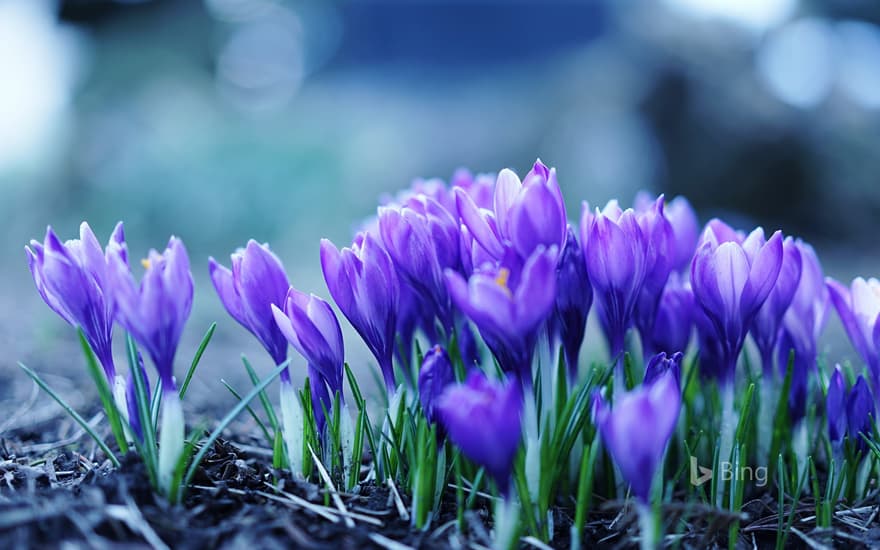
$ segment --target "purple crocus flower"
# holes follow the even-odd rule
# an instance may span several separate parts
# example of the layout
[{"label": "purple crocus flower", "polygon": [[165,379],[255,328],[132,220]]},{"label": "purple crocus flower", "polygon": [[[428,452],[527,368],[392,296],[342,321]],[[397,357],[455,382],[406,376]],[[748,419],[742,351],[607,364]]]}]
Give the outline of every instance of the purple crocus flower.
[{"label": "purple crocus flower", "polygon": [[460,274],[451,270],[446,270],[446,280],[453,302],[477,327],[486,343],[505,372],[517,373],[524,384],[531,385],[531,365],[538,329],[552,311],[556,297],[556,274],[557,252],[556,247],[546,250],[541,245],[522,266],[515,253],[510,253],[500,265],[484,271],[477,272],[466,281]]},{"label": "purple crocus flower", "polygon": [[695,306],[693,293],[688,282],[678,272],[672,272],[660,300],[654,322],[649,329],[649,339],[644,340],[645,352],[648,356],[657,351],[664,351],[668,353],[685,352],[689,344],[694,323],[694,310]]},{"label": "purple crocus flower", "polygon": [[308,363],[312,402],[319,431],[323,434],[325,423],[324,411],[332,411],[334,395],[339,392],[341,404],[343,401],[343,376],[344,348],[341,329],[335,314],[328,303],[315,295],[307,295],[290,286],[285,300],[283,311],[273,304],[271,308],[275,322],[279,330]]},{"label": "purple crocus flower", "polygon": [[402,275],[401,283],[407,283],[423,301],[419,309],[430,309],[435,313],[447,331],[451,332],[453,320],[452,308],[443,278],[443,271],[447,269],[461,271],[460,232],[458,223],[446,209],[434,200],[424,195],[418,195],[409,199],[402,207],[383,207],[379,208],[378,227],[384,247],[393,261],[397,272]]},{"label": "purple crocus flower", "polygon": [[[473,201],[477,207],[482,208],[491,209],[493,206],[496,174],[473,174],[468,170],[461,168],[454,173],[449,183],[453,189],[458,188],[462,189]],[[453,195],[452,200],[453,209],[449,210],[457,216],[457,208]]]},{"label": "purple crocus flower", "polygon": [[[101,247],[96,237],[87,223],[83,222],[80,227],[80,238],[63,243],[49,226],[43,243],[33,241],[25,247],[29,267],[38,291],[47,305],[71,325],[81,328],[85,337],[101,364],[109,383],[113,388],[116,374],[112,353],[113,305],[113,294],[107,275],[108,254]],[[110,238],[110,243],[124,245],[123,225],[119,221]]]},{"label": "purple crocus flower", "polygon": [[468,377],[465,383],[449,385],[436,402],[435,407],[441,423],[452,442],[472,461],[485,468],[490,477],[494,480],[500,492],[506,497],[510,494],[513,463],[522,440],[522,396],[520,385],[512,380],[502,383],[490,381],[484,374],[475,370]]},{"label": "purple crocus flower", "polygon": [[860,277],[854,280],[849,289],[829,277],[826,281],[832,303],[837,311],[851,343],[870,369],[873,384],[876,389],[880,383],[880,326],[880,281],[874,278],[867,280]]},{"label": "purple crocus flower", "polygon": [[849,393],[846,406],[847,422],[847,433],[857,452],[863,454],[867,452],[867,445],[862,436],[871,437],[873,430],[875,409],[873,396],[864,377],[859,376]]},{"label": "purple crocus flower", "polygon": [[621,370],[625,335],[632,322],[634,309],[645,280],[647,245],[634,211],[630,209],[622,211],[616,201],[610,201],[603,210],[591,213],[588,204],[584,202],[581,226],[582,242],[587,268],[594,290],[602,328],[608,341],[611,355]]},{"label": "purple crocus flower", "polygon": [[419,373],[418,382],[419,400],[427,420],[432,423],[438,422],[436,404],[446,388],[455,382],[455,376],[451,362],[447,353],[442,347],[435,345],[425,355]]},{"label": "purple crocus flower", "polygon": [[789,409],[793,420],[799,420],[805,416],[808,385],[808,374],[815,369],[818,355],[818,340],[826,324],[829,301],[829,293],[826,287],[821,265],[812,247],[799,240],[794,243],[800,252],[802,263],[801,278],[791,303],[783,318],[778,345],[778,363],[780,374],[784,377],[792,349],[794,353],[792,385],[794,389],[789,395]]},{"label": "purple crocus flower", "polygon": [[505,243],[510,243],[522,259],[529,257],[538,246],[561,248],[565,241],[567,224],[563,198],[557,181],[555,169],[548,168],[538,160],[522,182],[512,170],[504,169],[498,174],[494,194],[494,212],[478,206],[474,199],[463,189],[456,189],[455,194],[458,211],[462,221],[476,241],[496,259],[501,259],[505,252]]},{"label": "purple crocus flower", "polygon": [[667,372],[672,372],[676,381],[680,387],[681,379],[681,363],[683,356],[682,352],[676,352],[668,356],[664,351],[650,358],[646,365],[643,384],[648,385],[653,383]]},{"label": "purple crocus flower", "polygon": [[637,215],[637,220],[645,241],[645,278],[639,293],[634,312],[635,323],[639,330],[647,356],[651,336],[662,294],[674,265],[675,253],[675,246],[673,228],[664,213],[664,197],[660,194],[651,207]]},{"label": "purple crocus flower", "polygon": [[760,308],[755,316],[751,329],[751,333],[761,355],[764,375],[768,380],[772,380],[774,375],[773,362],[776,347],[783,318],[790,305],[799,286],[802,270],[802,259],[800,251],[792,238],[788,237],[783,242],[783,254],[782,265],[776,282],[764,303]]},{"label": "purple crocus flower", "polygon": [[606,447],[637,498],[646,505],[650,502],[651,486],[667,445],[675,428],[681,408],[681,394],[673,372],[667,372],[651,384],[642,386],[621,395],[611,408],[601,396],[597,396],[595,406],[595,421]]},{"label": "purple crocus flower", "polygon": [[191,311],[193,296],[193,282],[188,255],[181,240],[172,236],[165,251],[161,255],[155,250],[150,250],[148,258],[142,261],[146,271],[139,286],[135,280],[126,261],[127,254],[125,245],[111,245],[108,251],[109,265],[108,274],[115,290],[116,319],[148,353],[156,368],[165,391],[177,390],[173,375],[174,359],[183,329]]},{"label": "purple crocus flower", "polygon": [[[678,196],[665,204],[664,215],[671,225],[673,233],[673,258],[672,263],[674,271],[682,272],[688,269],[695,252],[700,235],[700,229],[697,215],[688,200],[683,196]],[[646,212],[655,206],[656,201],[648,192],[642,191],[637,194],[634,203],[634,208],[639,213]]]},{"label": "purple crocus flower", "polygon": [[[209,258],[209,270],[211,279],[221,301],[231,316],[255,336],[271,356],[277,366],[287,359],[287,341],[277,326],[272,314],[272,305],[283,307],[289,284],[283,265],[277,256],[271,252],[267,244],[260,244],[250,239],[244,249],[240,249],[231,255],[231,270],[216,262],[213,257]],[[289,373],[285,370],[281,377],[289,377]]]},{"label": "purple crocus flower", "polygon": [[714,371],[718,373],[720,382],[727,384],[733,380],[737,360],[754,318],[776,284],[782,265],[783,256],[782,235],[778,232],[765,242],[762,229],[757,229],[741,244],[735,240],[722,241],[729,235],[716,233],[711,224],[703,234],[702,241],[694,259],[691,272],[691,281],[696,301],[711,324],[712,337],[717,342],[719,355],[716,359],[721,362]]},{"label": "purple crocus flower", "polygon": [[399,283],[390,257],[369,233],[359,233],[350,248],[344,248],[341,252],[328,239],[321,240],[321,261],[324,277],[330,293],[339,308],[363,339],[379,363],[387,388],[393,392],[396,388],[392,361],[399,294]]},{"label": "purple crocus flower", "polygon": [[592,304],[593,294],[582,251],[574,232],[573,228],[569,225],[566,241],[559,259],[557,269],[557,293],[554,314],[552,318],[552,331],[562,344],[570,380],[574,380],[577,374],[579,353],[584,337],[588,314]]},{"label": "purple crocus flower", "polygon": [[829,440],[836,452],[839,452],[844,438],[846,434],[847,422],[846,410],[847,392],[846,383],[839,366],[837,366],[829,381],[829,384],[826,396],[826,412],[828,427]]}]

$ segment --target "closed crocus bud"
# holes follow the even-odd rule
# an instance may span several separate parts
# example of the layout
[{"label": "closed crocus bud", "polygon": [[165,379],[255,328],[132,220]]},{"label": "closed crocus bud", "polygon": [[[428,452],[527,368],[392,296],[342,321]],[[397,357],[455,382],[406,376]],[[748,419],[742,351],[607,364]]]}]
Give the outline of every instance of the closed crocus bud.
[{"label": "closed crocus bud", "polygon": [[[492,209],[493,205],[496,174],[479,174],[475,175],[465,169],[458,169],[454,174],[450,181],[452,189],[459,188],[463,190],[473,201],[478,208]],[[456,213],[458,207],[450,212]]]},{"label": "closed crocus bud", "polygon": [[582,240],[588,273],[594,289],[594,294],[603,330],[608,341],[612,358],[617,360],[618,370],[622,369],[622,357],[626,332],[632,323],[635,306],[645,280],[647,245],[633,210],[622,211],[616,201],[610,201],[603,210],[591,213],[588,205],[584,203],[581,225]]},{"label": "closed crocus bud", "polygon": [[[283,265],[276,255],[271,252],[267,244],[260,244],[250,239],[244,249],[240,249],[231,255],[231,270],[218,263],[213,258],[209,258],[209,271],[212,282],[225,308],[231,316],[254,335],[268,352],[276,364],[282,364],[287,358],[287,342],[275,323],[272,313],[272,305],[283,307],[289,284]],[[285,369],[283,377],[290,376]]]},{"label": "closed crocus bud", "polygon": [[860,376],[850,391],[846,405],[847,419],[847,434],[859,453],[864,454],[867,450],[867,445],[862,436],[871,437],[873,430],[875,410],[873,396],[864,377]]},{"label": "closed crocus bud", "polygon": [[275,321],[281,332],[291,344],[306,360],[309,366],[312,394],[316,421],[322,434],[325,423],[323,410],[331,411],[333,406],[333,397],[337,392],[343,402],[343,387],[342,383],[344,356],[344,349],[341,329],[335,314],[327,302],[314,295],[308,295],[290,287],[285,302],[283,311],[273,304],[271,307]]},{"label": "closed crocus bud", "polygon": [[382,371],[387,388],[392,392],[396,388],[392,361],[399,294],[399,284],[391,259],[371,235],[362,233],[357,236],[353,245],[340,251],[329,240],[321,240],[321,264],[328,290],[339,308],[363,339],[377,360]]},{"label": "closed crocus bud", "polygon": [[847,424],[846,407],[847,389],[843,374],[838,365],[835,369],[830,379],[826,396],[826,413],[828,425],[828,432],[829,440],[836,452],[839,452],[841,445],[846,434]]},{"label": "closed crocus bud", "polygon": [[561,248],[565,242],[567,222],[564,203],[557,179],[555,168],[548,168],[538,159],[533,168],[522,181],[510,170],[502,170],[496,183],[495,192],[495,211],[501,236],[511,242],[521,258],[527,258],[540,246]]},{"label": "closed crocus bud", "polygon": [[624,478],[631,485],[633,494],[644,504],[649,504],[653,479],[662,461],[665,449],[675,428],[681,407],[681,397],[679,387],[673,372],[667,372],[651,384],[641,386],[630,392],[622,394],[611,409],[600,395],[596,398],[595,421],[605,445]]},{"label": "closed crocus bud", "polygon": [[453,313],[443,278],[444,269],[461,270],[460,234],[458,222],[438,203],[425,195],[416,195],[400,207],[384,207],[379,209],[379,231],[383,245],[393,261],[397,271],[402,275],[402,281],[408,284],[422,300],[421,309],[431,308],[447,330],[452,329]]},{"label": "closed crocus bud", "polygon": [[827,286],[830,294],[831,302],[834,306],[848,335],[850,342],[868,366],[874,383],[880,382],[880,356],[878,352],[880,341],[880,281],[874,278],[867,280],[860,277],[855,279],[849,288],[832,279],[827,279]]},{"label": "closed crocus bud", "polygon": [[147,352],[157,369],[162,386],[158,467],[158,484],[163,494],[172,494],[174,475],[184,448],[184,421],[182,408],[173,373],[173,364],[182,331],[191,311],[193,296],[193,282],[188,255],[182,241],[172,236],[165,251],[161,254],[152,249],[147,259],[142,262],[146,270],[140,285],[136,283],[126,261],[125,245],[110,246],[108,272],[114,288],[118,321]]},{"label": "closed crocus bud", "polygon": [[813,368],[818,354],[817,347],[818,340],[826,324],[829,305],[829,294],[820,262],[811,246],[797,239],[795,245],[800,252],[802,267],[800,280],[790,305],[783,318],[781,339],[779,347],[780,353],[779,365],[781,370],[786,367],[790,350],[795,350],[795,361],[803,364],[809,368]]},{"label": "closed crocus bud", "polygon": [[670,224],[664,213],[664,198],[662,194],[656,199],[651,207],[637,216],[638,223],[645,241],[645,276],[635,309],[635,323],[638,328],[643,342],[649,342],[660,299],[674,265],[675,253],[674,233]]},{"label": "closed crocus bud", "polygon": [[667,372],[671,372],[679,386],[681,382],[681,363],[683,355],[680,351],[668,356],[664,351],[650,358],[645,368],[645,374],[643,383],[646,385],[652,384]]},{"label": "closed crocus bud", "polygon": [[802,268],[802,260],[800,250],[793,239],[789,237],[783,241],[783,256],[781,268],[776,282],[764,303],[755,316],[751,329],[751,333],[761,355],[764,375],[768,380],[772,380],[774,375],[773,359],[783,318],[793,299],[801,278]]},{"label": "closed crocus bud", "polygon": [[439,346],[433,346],[425,355],[419,373],[418,382],[419,400],[427,420],[432,423],[437,422],[436,405],[445,388],[455,382],[454,371],[447,352]]},{"label": "closed crocus bud", "polygon": [[[25,247],[29,267],[38,292],[49,307],[70,324],[80,328],[102,366],[109,383],[113,387],[116,375],[112,354],[113,302],[113,293],[107,274],[108,253],[103,250],[88,224],[84,221],[80,227],[80,238],[62,243],[52,229],[48,227],[43,244],[33,240]],[[124,244],[123,227],[121,221],[113,231],[109,242],[118,246]]]},{"label": "closed crocus bud", "polygon": [[552,311],[556,297],[556,275],[557,251],[555,247],[547,250],[540,246],[521,268],[516,254],[511,254],[500,266],[476,273],[466,280],[458,273],[451,270],[446,270],[446,281],[454,304],[477,328],[488,346],[505,372],[516,373],[524,384],[531,385],[531,363],[538,329]]},{"label": "closed crocus bud", "polygon": [[588,314],[592,304],[593,294],[582,251],[574,232],[573,228],[569,226],[565,244],[558,262],[557,271],[557,292],[552,327],[556,337],[562,344],[570,379],[574,380],[577,374],[579,353],[584,337]]},{"label": "closed crocus bud", "polygon": [[511,379],[504,383],[492,382],[481,372],[473,370],[464,384],[449,385],[438,399],[435,408],[448,437],[470,460],[483,467],[496,484],[500,492],[506,497],[510,494],[513,463],[522,440],[522,397],[520,385]]},{"label": "closed crocus bud", "polygon": [[689,266],[695,252],[700,233],[699,223],[695,212],[686,198],[679,195],[666,205],[665,214],[671,225],[673,230],[675,245],[675,253],[674,268],[678,271],[686,271]]},{"label": "closed crocus bud", "polygon": [[694,323],[694,297],[689,282],[678,273],[672,273],[661,296],[654,322],[650,329],[650,337],[645,345],[645,351],[647,355],[660,351],[664,351],[670,354],[677,352],[685,352],[689,344]]},{"label": "closed crocus bud", "polygon": [[762,229],[756,229],[741,245],[734,240],[722,241],[710,225],[704,233],[691,269],[691,283],[697,303],[711,323],[712,334],[719,346],[721,364],[716,370],[721,376],[719,381],[726,384],[733,380],[737,360],[755,315],[775,286],[782,266],[783,256],[782,234],[778,231],[765,243]]}]

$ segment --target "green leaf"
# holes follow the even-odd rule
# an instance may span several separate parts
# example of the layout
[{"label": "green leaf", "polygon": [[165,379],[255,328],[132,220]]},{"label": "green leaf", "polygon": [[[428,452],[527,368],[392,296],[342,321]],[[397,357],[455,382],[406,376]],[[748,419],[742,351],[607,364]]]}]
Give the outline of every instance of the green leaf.
[{"label": "green leaf", "polygon": [[179,395],[182,401],[186,393],[196,369],[199,364],[203,354],[215,331],[217,326],[217,322],[212,322],[202,339],[191,364],[189,368],[179,391]]},{"label": "green leaf", "polygon": [[[252,408],[249,405],[245,408],[255,421],[269,444],[274,445],[275,438],[271,435],[262,421]],[[229,384],[225,380],[221,379],[220,381],[224,386],[238,401],[242,400],[241,395]]]},{"label": "green leaf", "polygon": [[133,378],[135,386],[137,410],[143,434],[143,443],[138,442],[138,449],[145,465],[153,487],[157,487],[157,467],[158,459],[156,439],[156,428],[151,418],[150,405],[147,395],[147,390],[144,379],[140,374],[139,364],[136,345],[130,334],[126,334],[126,349],[130,372]]},{"label": "green leaf", "polygon": [[112,432],[123,455],[127,453],[128,449],[127,441],[118,409],[111,389],[107,380],[103,369],[99,366],[97,358],[94,353],[86,338],[82,328],[78,328],[78,333],[81,346],[86,359],[88,370],[96,386],[103,407],[106,413]]},{"label": "green leaf", "polygon": [[56,393],[52,390],[40,376],[22,363],[20,361],[18,365],[36,384],[59,404],[72,419],[80,425],[83,429],[96,443],[116,467],[120,466],[119,460],[97,433],[93,430],[86,420],[82,417]]},{"label": "green leaf", "polygon": [[[269,422],[275,432],[278,432],[281,428],[271,402],[265,392],[266,391],[259,392],[259,399],[266,414]],[[256,386],[259,382],[259,378],[256,372],[250,363],[244,355],[242,355],[242,361],[253,385]]]},{"label": "green leaf", "polygon": [[188,468],[183,480],[183,489],[189,486],[198,467],[210,448],[226,428],[248,405],[262,391],[288,366],[289,361],[286,361],[277,367],[264,379],[249,392],[230,412],[226,414],[212,433],[204,442]]}]

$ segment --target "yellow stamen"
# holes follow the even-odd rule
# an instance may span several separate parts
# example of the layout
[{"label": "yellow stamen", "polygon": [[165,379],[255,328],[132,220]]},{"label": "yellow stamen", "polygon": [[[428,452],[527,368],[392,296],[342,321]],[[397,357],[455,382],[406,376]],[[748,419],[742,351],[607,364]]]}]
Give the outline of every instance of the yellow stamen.
[{"label": "yellow stamen", "polygon": [[141,260],[141,263],[144,268],[144,269],[149,270],[151,266],[151,263],[149,259],[147,258],[145,258]]},{"label": "yellow stamen", "polygon": [[508,290],[508,281],[510,274],[509,269],[505,268],[500,268],[498,274],[495,279],[495,282],[504,289]]}]

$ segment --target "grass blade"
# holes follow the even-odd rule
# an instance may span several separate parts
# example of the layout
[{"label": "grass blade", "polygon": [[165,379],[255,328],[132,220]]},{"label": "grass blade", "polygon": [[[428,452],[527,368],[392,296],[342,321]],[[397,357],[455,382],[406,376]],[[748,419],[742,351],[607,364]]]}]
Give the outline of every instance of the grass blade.
[{"label": "grass blade", "polygon": [[19,361],[18,365],[38,386],[58,403],[72,419],[78,423],[83,429],[96,443],[116,467],[120,466],[119,460],[106,444],[92,428],[85,419],[81,416],[55,392],[46,383],[36,372],[35,372]]},{"label": "grass blade", "polygon": [[[252,408],[248,405],[246,409],[258,425],[258,426],[263,433],[268,443],[274,446],[275,438],[270,434],[265,425]],[[242,400],[242,396],[228,383],[222,379],[220,381],[233,396],[240,401]]]},{"label": "grass blade", "polygon": [[135,385],[137,410],[143,434],[143,444],[139,448],[153,486],[156,487],[156,470],[158,459],[157,455],[156,434],[155,425],[152,420],[149,401],[145,381],[140,374],[137,348],[131,334],[126,334],[126,348],[130,371]]},{"label": "grass blade", "polygon": [[89,372],[97,388],[102,405],[107,415],[111,430],[123,455],[128,452],[128,446],[127,441],[118,409],[113,394],[106,377],[104,371],[99,365],[94,352],[88,342],[81,327],[78,331],[80,343],[85,357]]},{"label": "grass blade", "polygon": [[[259,393],[259,398],[266,414],[269,422],[275,432],[278,432],[281,428],[271,402],[265,392],[264,390]],[[254,386],[258,385],[260,381],[256,372],[250,363],[244,355],[242,355],[242,361],[251,381]]]},{"label": "grass blade", "polygon": [[203,354],[213,335],[218,324],[214,321],[209,327],[202,339],[191,364],[190,368],[189,368],[179,391],[179,395],[182,401],[186,393],[196,369],[199,364]]}]

